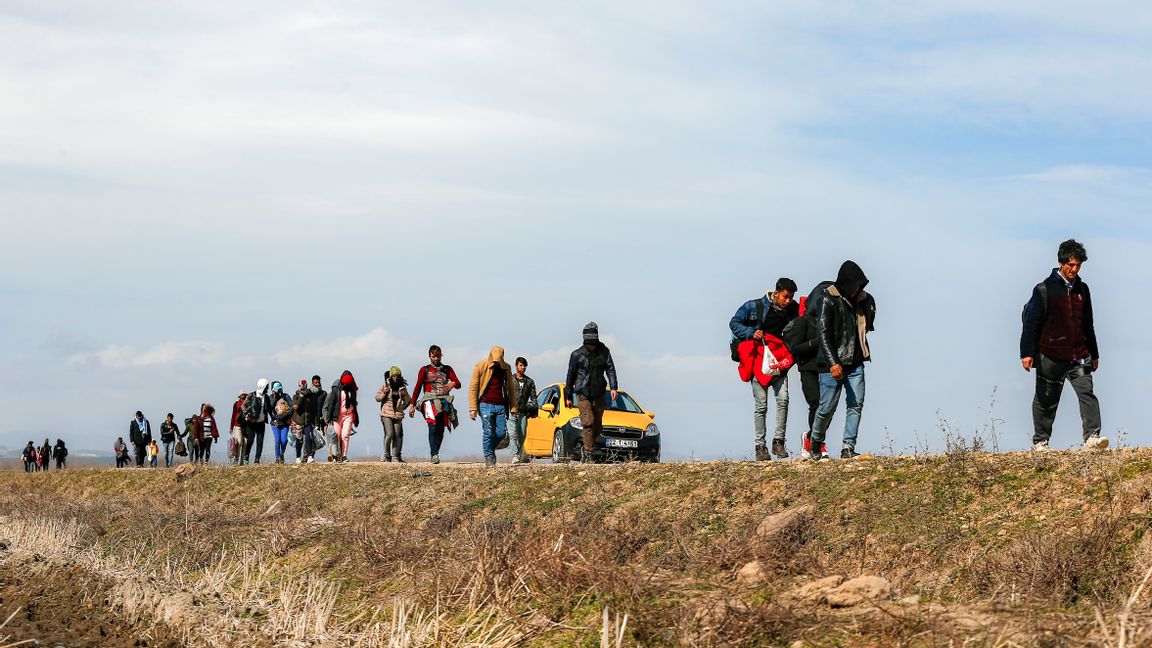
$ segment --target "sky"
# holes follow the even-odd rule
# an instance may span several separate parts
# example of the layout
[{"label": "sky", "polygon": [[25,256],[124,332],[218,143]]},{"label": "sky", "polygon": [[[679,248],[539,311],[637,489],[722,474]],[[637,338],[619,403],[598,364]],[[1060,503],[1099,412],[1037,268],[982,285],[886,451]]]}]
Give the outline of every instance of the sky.
[{"label": "sky", "polygon": [[[1139,297],[1152,244],[1152,5],[1143,2],[798,0],[771,2],[299,2],[71,2],[10,0],[0,5],[0,407],[0,447],[15,449],[32,439],[64,437],[72,448],[108,451],[139,408],[157,425],[168,411],[183,419],[208,400],[223,411],[261,376],[289,384],[318,372],[328,384],[347,368],[369,392],[393,364],[412,379],[435,343],[464,380],[493,344],[525,357],[539,386],[560,381],[584,324],[594,319],[615,356],[622,386],[658,417],[666,459],[746,458],[753,453],[752,395],[727,356],[731,314],[787,275],[806,293],[850,258],[865,269],[878,309],[858,451],[878,453],[940,451],[949,436],[995,435],[1002,451],[1030,445],[1032,377],[1019,364],[1020,311],[1033,285],[1051,272],[1059,242],[1074,236],[1089,249],[1082,276],[1093,289],[1102,362],[1096,381],[1106,435],[1132,446],[1152,443],[1141,404],[1152,386],[1138,323],[1152,318],[1152,305]],[[1071,448],[1080,438],[1075,396],[1067,389],[1057,419],[1052,445]],[[480,425],[468,421],[445,442],[444,458],[479,455]],[[793,376],[788,444],[796,451],[807,419],[798,376]],[[353,454],[379,455],[383,434],[367,406]],[[406,455],[428,455],[423,423],[407,420]],[[838,453],[842,411],[829,433],[830,450]]]}]

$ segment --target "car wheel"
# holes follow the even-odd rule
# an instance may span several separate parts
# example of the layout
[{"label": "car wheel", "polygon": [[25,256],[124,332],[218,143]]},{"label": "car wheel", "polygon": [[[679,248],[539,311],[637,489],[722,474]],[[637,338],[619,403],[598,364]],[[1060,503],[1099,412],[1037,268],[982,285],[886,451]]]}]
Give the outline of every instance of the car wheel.
[{"label": "car wheel", "polygon": [[570,461],[570,456],[565,446],[564,433],[559,429],[555,429],[552,451],[552,459],[554,463],[563,463]]}]

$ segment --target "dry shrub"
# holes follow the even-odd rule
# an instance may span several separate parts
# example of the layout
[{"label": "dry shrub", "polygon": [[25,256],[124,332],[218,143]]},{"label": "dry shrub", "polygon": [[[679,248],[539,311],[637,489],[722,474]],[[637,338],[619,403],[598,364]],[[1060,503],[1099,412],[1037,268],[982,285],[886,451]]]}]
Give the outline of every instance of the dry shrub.
[{"label": "dry shrub", "polygon": [[979,591],[988,596],[1014,603],[1073,605],[1087,596],[1110,601],[1131,581],[1121,549],[1122,520],[1115,516],[1101,515],[1081,526],[1047,532],[1031,531],[1002,549],[991,550],[974,560],[968,570],[968,578]]}]

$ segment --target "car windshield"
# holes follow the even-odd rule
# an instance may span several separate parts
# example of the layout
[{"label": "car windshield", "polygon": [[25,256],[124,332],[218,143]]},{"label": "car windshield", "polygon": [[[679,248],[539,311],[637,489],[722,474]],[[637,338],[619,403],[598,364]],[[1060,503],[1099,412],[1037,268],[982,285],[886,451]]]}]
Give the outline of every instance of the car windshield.
[{"label": "car windshield", "polygon": [[635,413],[642,413],[643,411],[637,403],[627,394],[623,392],[617,392],[617,396],[614,400],[609,391],[605,391],[605,410],[630,412]]}]

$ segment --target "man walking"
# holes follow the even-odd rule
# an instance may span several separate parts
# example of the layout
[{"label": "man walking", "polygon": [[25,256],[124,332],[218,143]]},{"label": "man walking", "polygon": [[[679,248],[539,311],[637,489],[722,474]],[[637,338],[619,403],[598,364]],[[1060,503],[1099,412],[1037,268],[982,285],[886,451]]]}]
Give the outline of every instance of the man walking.
[{"label": "man walking", "polygon": [[174,414],[168,413],[165,420],[161,425],[160,434],[161,441],[164,445],[165,467],[171,467],[174,457],[174,450],[176,439],[179,429],[174,420]]},{"label": "man walking", "polygon": [[137,467],[143,467],[145,458],[145,450],[152,440],[152,435],[149,421],[144,416],[141,411],[136,411],[135,418],[131,421],[129,430],[130,440],[134,447],[135,462]]},{"label": "man walking", "polygon": [[834,282],[823,282],[813,291],[807,305],[817,319],[819,348],[817,356],[817,366],[819,371],[820,403],[813,425],[810,442],[811,448],[806,458],[827,460],[827,453],[822,450],[828,428],[839,402],[841,391],[846,392],[846,415],[841,458],[850,459],[858,456],[855,450],[865,395],[865,380],[864,363],[871,360],[866,334],[873,330],[876,306],[873,297],[863,290],[870,282],[858,265],[849,259],[843,263]]},{"label": "man walking", "polygon": [[514,379],[516,383],[518,396],[517,412],[511,415],[509,421],[509,447],[513,456],[513,464],[519,464],[528,463],[528,458],[524,450],[528,419],[535,417],[538,408],[537,399],[537,392],[534,380],[526,375],[528,361],[523,357],[518,357],[515,362],[516,372]]},{"label": "man walking", "polygon": [[496,465],[495,450],[506,434],[507,418],[509,414],[516,415],[518,399],[517,385],[512,370],[504,360],[504,348],[499,346],[493,346],[488,357],[476,364],[471,375],[469,394],[469,416],[474,421],[480,415],[483,429],[482,446],[486,467],[490,468]]},{"label": "man walking", "polygon": [[1078,398],[1083,428],[1083,450],[1108,448],[1108,439],[1100,436],[1101,422],[1099,402],[1094,393],[1092,373],[1099,368],[1099,356],[1089,287],[1078,276],[1087,255],[1084,245],[1070,239],[1060,244],[1057,255],[1060,266],[1053,269],[1049,277],[1035,287],[1023,313],[1023,328],[1020,345],[1021,363],[1026,372],[1036,368],[1036,385],[1032,411],[1034,423],[1033,451],[1048,451],[1054,420],[1065,380],[1070,382]]},{"label": "man walking", "polygon": [[[808,297],[801,297],[799,301],[799,316],[788,324],[783,331],[783,336],[799,372],[802,392],[808,407],[807,429],[802,436],[802,456],[811,456],[811,432],[820,401],[819,372],[817,365],[817,358],[819,347],[818,322],[815,321],[811,311],[806,308]],[[827,452],[821,445],[817,452]]]},{"label": "man walking", "polygon": [[[799,315],[798,306],[793,300],[797,287],[794,281],[787,277],[778,279],[774,291],[766,292],[764,296],[748,301],[740,307],[729,321],[734,343],[750,340],[763,340],[765,333],[782,340],[784,327]],[[771,453],[781,458],[788,457],[785,440],[789,400],[787,370],[769,384],[774,394],[776,403],[776,419]],[[757,461],[771,460],[766,444],[767,388],[754,378],[751,382],[754,399],[755,456]]]},{"label": "man walking", "polygon": [[595,438],[602,435],[602,425],[605,406],[605,388],[610,389],[611,399],[616,400],[618,387],[617,376],[610,350],[599,340],[597,322],[591,322],[582,329],[583,345],[571,353],[567,374],[565,392],[566,407],[572,407],[575,397],[583,430],[582,437],[583,445],[582,462],[591,463],[594,459],[593,455]]},{"label": "man walking", "polygon": [[261,459],[264,436],[272,405],[268,395],[269,381],[265,378],[260,378],[257,383],[256,391],[249,393],[244,406],[244,435],[243,464],[248,465],[253,448],[255,449],[254,463],[259,464]]}]

